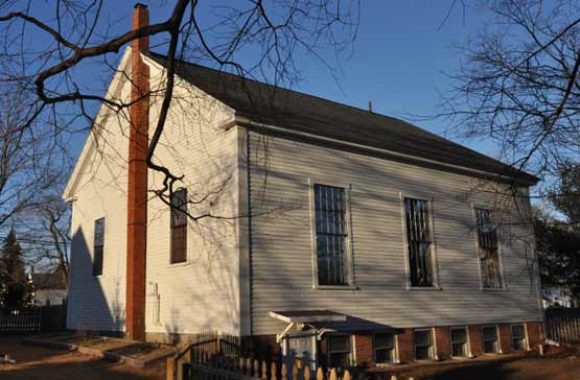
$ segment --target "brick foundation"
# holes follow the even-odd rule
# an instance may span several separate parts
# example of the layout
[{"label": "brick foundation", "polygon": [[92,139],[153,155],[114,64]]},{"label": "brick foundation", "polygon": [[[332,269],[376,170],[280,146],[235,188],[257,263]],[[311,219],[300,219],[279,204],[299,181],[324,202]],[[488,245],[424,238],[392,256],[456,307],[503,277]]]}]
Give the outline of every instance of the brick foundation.
[{"label": "brick foundation", "polygon": [[401,363],[406,363],[410,362],[414,360],[414,343],[413,328],[405,328],[396,336],[397,342],[397,357]]},{"label": "brick foundation", "polygon": [[512,351],[511,338],[510,325],[508,324],[500,324],[498,329],[499,333],[499,341],[500,353],[511,353]]},{"label": "brick foundation", "polygon": [[539,351],[539,345],[543,342],[545,337],[544,328],[544,322],[529,322],[525,324],[528,341],[529,349],[535,351]]},{"label": "brick foundation", "polygon": [[433,330],[435,330],[435,349],[436,359],[443,360],[447,359],[451,356],[451,352],[449,331],[449,327],[437,327]]},{"label": "brick foundation", "polygon": [[483,346],[482,327],[478,325],[472,325],[468,327],[469,341],[469,352],[471,356],[481,356],[483,353]]},{"label": "brick foundation", "polygon": [[373,335],[368,334],[363,335],[354,335],[355,346],[355,350],[356,366],[370,366],[374,365]]},{"label": "brick foundation", "polygon": [[[268,335],[260,335],[242,338],[242,351],[272,361],[281,357],[281,346],[276,340],[276,335],[270,334]],[[373,334],[369,333],[353,334],[353,352],[357,366],[366,366],[371,367],[375,365],[374,356]],[[414,328],[403,328],[396,334],[395,357],[401,363],[409,363],[415,361],[414,344]],[[443,326],[434,327],[434,348],[438,360],[445,360],[451,358],[451,347],[449,327]],[[469,354],[476,357],[483,355],[483,348],[482,325],[467,325],[469,345]],[[544,340],[544,327],[543,322],[524,322],[529,346],[533,350],[538,350],[538,345]],[[146,340],[181,345],[187,343],[194,335],[183,334],[178,336],[174,334],[148,333]],[[498,324],[498,343],[499,353],[513,353],[511,346],[511,335],[510,324]],[[327,366],[327,341],[323,335],[322,340],[317,342],[317,347],[319,359],[322,366]]]}]

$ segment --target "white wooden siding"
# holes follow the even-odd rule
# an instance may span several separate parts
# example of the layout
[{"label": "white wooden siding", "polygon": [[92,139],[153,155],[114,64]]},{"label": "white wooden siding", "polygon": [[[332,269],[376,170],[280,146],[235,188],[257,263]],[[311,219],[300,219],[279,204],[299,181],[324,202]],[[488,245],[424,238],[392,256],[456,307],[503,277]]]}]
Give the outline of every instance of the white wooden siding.
[{"label": "white wooden siding", "polygon": [[[71,268],[67,326],[71,329],[87,330],[120,331],[124,330],[125,318],[125,298],[127,209],[126,204],[128,141],[126,135],[128,128],[127,114],[108,114],[102,111],[104,115],[98,114],[97,122],[88,139],[84,154],[86,159],[81,158],[75,170],[78,174],[72,201],[72,219]],[[105,217],[105,232],[103,262],[103,274],[96,277],[92,275],[94,220]],[[111,86],[115,95],[123,99],[129,99],[130,89],[122,78],[122,74],[118,74]]]},{"label": "white wooden siding", "polygon": [[[181,80],[177,80],[174,96],[163,136],[156,152],[156,161],[166,166],[175,174],[183,177],[183,181],[175,185],[187,188],[189,200],[194,202],[203,199],[199,204],[188,204],[188,211],[195,216],[209,212],[226,219],[204,218],[196,222],[189,219],[187,234],[187,262],[170,265],[170,208],[155,196],[150,197],[148,211],[146,309],[146,331],[153,333],[185,333],[192,334],[211,330],[232,334],[239,334],[239,263],[236,243],[237,189],[237,129],[225,130],[223,125],[233,118],[233,112],[222,104]],[[163,177],[160,173],[149,170],[149,189],[160,188]],[[158,96],[152,99],[150,118],[155,124],[162,99]],[[152,89],[160,88],[161,74],[159,67],[152,64]]]},{"label": "white wooden siding", "polygon": [[[233,117],[230,109],[178,79],[166,127],[155,157],[156,162],[166,166],[175,174],[184,176],[183,182],[178,185],[187,187],[189,196],[199,200],[212,192],[217,192],[190,209],[193,215],[211,212],[226,219],[207,218],[196,222],[189,221],[188,236],[188,262],[181,264],[169,265],[169,208],[151,193],[148,208],[148,230],[146,272],[146,331],[154,333],[193,333],[212,330],[239,335],[239,283],[236,226],[237,202],[238,173],[237,169],[238,129],[224,130],[223,124]],[[84,164],[77,168],[78,178],[69,195],[73,200],[73,239],[71,253],[71,283],[68,328],[111,331],[124,330],[126,282],[126,249],[128,126],[127,115],[112,115],[98,129],[102,131],[96,138],[98,150],[86,149]],[[94,220],[105,216],[105,234],[103,276],[92,277],[92,254]],[[158,90],[162,80],[160,67],[145,58],[151,66],[152,90]],[[155,127],[161,99],[155,96],[152,100],[150,115],[150,134]],[[110,87],[123,86],[122,97],[128,100],[130,88],[119,74]],[[149,170],[149,189],[157,189],[162,179],[159,173]],[[126,52],[124,63],[131,54]]]},{"label": "white wooden siding", "polygon": [[[252,334],[278,334],[282,326],[268,315],[269,310],[300,309],[330,309],[355,317],[361,326],[369,322],[398,327],[413,327],[537,320],[541,318],[536,290],[525,270],[532,258],[525,256],[524,241],[513,241],[510,246],[502,240],[502,255],[507,289],[495,291],[482,291],[471,202],[493,208],[499,207],[498,197],[484,190],[496,185],[461,175],[424,168],[275,137],[268,137],[252,132],[250,136],[250,202],[253,216],[251,220],[252,242]],[[315,289],[312,272],[311,227],[308,187],[309,177],[322,184],[346,183],[351,185],[352,233],[355,289]],[[420,194],[431,202],[434,242],[437,254],[438,275],[440,290],[407,289],[405,250],[406,238],[403,232],[403,213],[400,192],[415,195]],[[512,231],[529,238],[531,231],[530,224],[519,224],[511,227]],[[512,221],[523,220],[523,216],[513,212]],[[503,207],[512,203],[501,197]],[[525,212],[529,209],[524,202],[521,211]]]}]

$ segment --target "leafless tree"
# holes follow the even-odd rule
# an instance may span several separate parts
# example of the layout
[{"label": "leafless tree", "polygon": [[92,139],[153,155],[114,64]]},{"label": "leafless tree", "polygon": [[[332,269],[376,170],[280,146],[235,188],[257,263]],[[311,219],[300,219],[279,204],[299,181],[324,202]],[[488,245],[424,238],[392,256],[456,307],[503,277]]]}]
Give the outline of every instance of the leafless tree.
[{"label": "leafless tree", "polygon": [[[174,184],[182,179],[180,175],[156,160],[155,153],[164,128],[169,108],[172,102],[176,61],[181,59],[212,64],[247,77],[258,77],[276,84],[294,81],[298,76],[297,59],[302,54],[308,54],[325,63],[318,52],[329,47],[338,51],[348,45],[356,34],[358,11],[358,0],[318,0],[250,0],[244,1],[214,0],[203,3],[195,0],[157,1],[149,5],[153,15],[159,9],[170,10],[170,16],[163,21],[117,35],[110,32],[114,25],[108,19],[106,9],[111,4],[103,0],[57,0],[44,4],[42,13],[32,1],[5,0],[0,3],[0,79],[34,94],[36,98],[25,126],[33,127],[34,123],[51,115],[61,119],[61,124],[55,124],[55,133],[62,133],[65,129],[78,124],[78,114],[91,121],[91,103],[103,104],[119,113],[129,105],[88,90],[82,79],[84,69],[98,67],[115,71],[108,59],[133,40],[147,36],[155,38],[155,49],[164,51],[168,57],[164,93],[159,118],[151,131],[147,163],[149,168],[163,173],[165,179],[161,188],[153,190],[167,203]],[[199,18],[201,6],[213,15],[211,24]],[[240,59],[240,53],[250,51],[253,59]]]},{"label": "leafless tree", "polygon": [[34,112],[30,107],[30,100],[26,93],[11,86],[0,85],[2,93],[0,97],[0,230],[17,215],[32,207],[38,199],[53,190],[60,177],[60,161],[63,157],[58,139],[54,139],[48,125],[37,125],[35,120],[30,121]]},{"label": "leafless tree", "polygon": [[464,136],[479,138],[489,138],[500,147],[502,158],[517,168],[529,171],[541,177],[557,174],[564,163],[580,161],[580,3],[576,0],[543,1],[539,0],[501,0],[482,2],[492,14],[492,19],[481,33],[460,48],[465,58],[458,72],[451,75],[455,85],[452,92],[445,97],[441,115],[447,118],[454,130]]}]

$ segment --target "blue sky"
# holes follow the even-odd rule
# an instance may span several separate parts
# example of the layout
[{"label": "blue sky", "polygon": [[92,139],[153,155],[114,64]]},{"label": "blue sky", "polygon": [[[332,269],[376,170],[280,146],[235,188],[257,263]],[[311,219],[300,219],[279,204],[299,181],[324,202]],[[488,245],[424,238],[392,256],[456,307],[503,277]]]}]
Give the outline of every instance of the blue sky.
[{"label": "blue sky", "polygon": [[[443,120],[415,120],[412,115],[432,115],[436,113],[441,91],[446,92],[451,84],[444,72],[451,73],[458,67],[460,56],[452,46],[464,41],[481,27],[485,14],[471,7],[466,9],[465,19],[459,5],[454,8],[452,13],[442,28],[438,29],[445,16],[452,1],[437,1],[417,0],[395,1],[363,0],[361,4],[358,34],[350,50],[341,54],[337,61],[332,51],[322,51],[328,63],[337,69],[338,75],[337,79],[320,63],[310,57],[296,57],[301,71],[301,81],[292,87],[297,90],[362,108],[368,108],[368,102],[372,101],[375,112],[407,119],[419,126],[442,135],[447,126]],[[132,0],[108,2],[103,14],[112,22],[112,34],[121,33],[130,28],[130,17],[134,4]],[[142,1],[150,5],[151,22],[163,21],[168,15],[171,8],[159,0]],[[446,136],[491,156],[497,155],[492,144],[482,141],[465,141],[452,134]],[[83,71],[83,81],[88,85],[97,81],[104,84],[112,74],[101,71]],[[198,19],[210,22],[212,16],[204,6],[210,0],[203,0]],[[82,140],[80,136],[71,147],[73,153],[79,150]]]}]

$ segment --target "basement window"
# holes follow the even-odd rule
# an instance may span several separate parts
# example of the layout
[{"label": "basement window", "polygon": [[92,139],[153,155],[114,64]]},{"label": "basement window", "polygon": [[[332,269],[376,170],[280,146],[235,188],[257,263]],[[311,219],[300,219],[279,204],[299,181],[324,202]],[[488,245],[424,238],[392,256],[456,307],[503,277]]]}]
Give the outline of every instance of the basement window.
[{"label": "basement window", "polygon": [[486,326],[482,328],[483,351],[487,354],[494,354],[498,352],[498,347],[497,328],[494,326]]},{"label": "basement window", "polygon": [[409,198],[405,198],[406,227],[407,235],[407,241],[410,270],[410,276],[411,286],[424,287],[430,287],[434,286],[433,275],[432,244],[430,234],[428,204],[429,201]]},{"label": "basement window", "polygon": [[349,367],[351,362],[351,337],[348,335],[328,335],[328,354],[330,367],[333,367],[339,369],[344,369]]},{"label": "basement window", "polygon": [[476,209],[477,231],[480,263],[482,276],[482,284],[484,288],[502,288],[502,281],[500,268],[499,255],[498,235],[497,228],[492,211],[484,209]]},{"label": "basement window", "polygon": [[415,330],[414,333],[415,358],[418,360],[426,360],[434,358],[433,341],[433,336],[431,328],[426,330]]},{"label": "basement window", "polygon": [[170,221],[171,237],[170,260],[171,264],[182,263],[187,260],[187,190],[182,188],[172,193],[171,198],[171,214]]},{"label": "basement window", "polygon": [[466,328],[450,328],[452,355],[454,357],[464,357],[468,356],[467,339],[467,333]]},{"label": "basement window", "polygon": [[348,246],[347,199],[347,193],[344,188],[321,185],[314,185],[315,209],[317,266],[318,285],[332,285],[345,286],[350,284],[349,276],[350,268]]},{"label": "basement window", "polygon": [[517,351],[524,351],[526,347],[526,341],[524,325],[522,324],[518,324],[516,325],[511,325],[512,350]]},{"label": "basement window", "polygon": [[93,269],[92,267],[93,276],[98,276],[102,275],[103,271],[103,264],[104,244],[105,222],[105,218],[102,218],[95,220],[94,225],[93,253]]},{"label": "basement window", "polygon": [[374,336],[374,354],[376,363],[393,363],[395,358],[394,355],[394,333],[376,333]]}]

